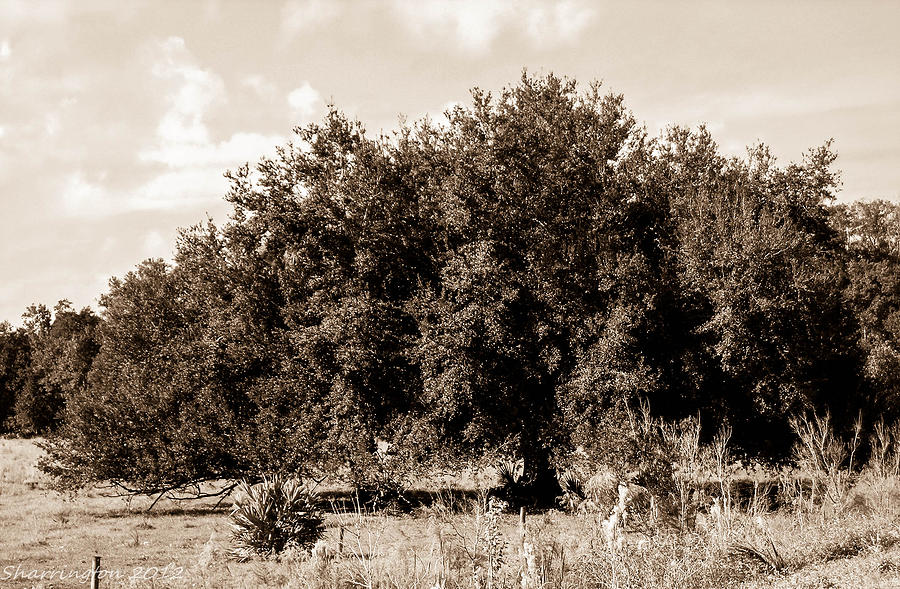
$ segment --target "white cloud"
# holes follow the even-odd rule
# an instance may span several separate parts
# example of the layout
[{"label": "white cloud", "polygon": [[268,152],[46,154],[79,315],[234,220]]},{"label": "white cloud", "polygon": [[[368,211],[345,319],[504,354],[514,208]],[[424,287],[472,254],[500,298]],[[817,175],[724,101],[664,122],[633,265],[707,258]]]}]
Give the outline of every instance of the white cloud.
[{"label": "white cloud", "polygon": [[217,169],[258,160],[261,156],[273,154],[276,147],[285,143],[286,139],[279,135],[265,135],[257,133],[238,132],[226,140],[218,143],[201,143],[177,142],[142,151],[139,155],[140,161],[161,163],[173,168],[202,166],[207,167],[213,166]]},{"label": "white cloud", "polygon": [[[172,168],[185,168],[195,167],[215,168],[210,173],[221,174],[222,168],[233,166],[256,160],[262,155],[272,153],[277,145],[284,143],[284,138],[277,135],[264,135],[256,133],[239,132],[220,142],[213,142],[204,119],[209,109],[227,98],[224,84],[220,76],[195,64],[182,39],[173,36],[160,44],[160,57],[153,67],[153,73],[160,78],[172,81],[176,84],[167,98],[168,108],[163,115],[157,128],[157,139],[156,144],[141,151],[138,156],[141,162],[160,163]],[[251,83],[264,84],[264,80],[254,78]]]},{"label": "white cloud", "polygon": [[403,24],[420,38],[449,37],[456,41],[461,49],[471,52],[480,53],[489,49],[497,36],[506,29],[522,32],[532,41],[545,45],[576,41],[594,15],[594,9],[584,0],[565,0],[555,3],[538,0],[393,0],[393,8]]},{"label": "white cloud", "polygon": [[307,31],[332,21],[340,14],[340,6],[336,0],[289,0],[282,6],[281,17],[282,32],[291,36],[303,31]]},{"label": "white cloud", "polygon": [[0,5],[0,21],[9,26],[16,26],[28,22],[35,22],[41,24],[45,24],[53,22],[64,22],[69,15],[70,9],[76,6],[75,4],[64,0],[49,0],[37,2],[29,0],[4,0]]},{"label": "white cloud", "polygon": [[218,202],[227,188],[227,183],[221,173],[205,168],[185,168],[185,169],[169,171],[156,176],[136,190],[128,200],[129,209],[148,210],[170,210],[195,205]]},{"label": "white cloud", "polygon": [[594,8],[582,2],[573,0],[564,0],[547,7],[536,5],[527,10],[526,17],[526,29],[532,39],[542,45],[551,45],[562,42],[577,39],[596,14]]},{"label": "white cloud", "polygon": [[61,125],[60,121],[60,117],[58,113],[53,112],[45,115],[44,120],[44,128],[45,132],[48,136],[52,136],[56,135],[59,130]]},{"label": "white cloud", "polygon": [[102,211],[103,207],[108,204],[109,198],[107,192],[101,185],[87,181],[82,172],[75,172],[67,177],[64,183],[62,194],[63,205],[67,212],[81,216],[91,216]]},{"label": "white cloud", "polygon": [[159,44],[159,58],[152,68],[153,73],[158,77],[175,82],[175,89],[166,97],[169,107],[159,124],[157,134],[163,143],[206,143],[209,139],[208,131],[203,121],[204,115],[213,104],[225,100],[225,90],[222,78],[210,71],[198,67],[187,50],[183,38],[171,37]]},{"label": "white cloud", "polygon": [[285,142],[284,137],[247,133],[236,133],[229,139],[218,144],[196,145],[174,145],[164,149],[142,152],[139,159],[146,163],[161,163],[167,165],[167,170],[132,188],[113,190],[107,187],[105,174],[89,180],[81,170],[72,174],[65,179],[61,192],[65,212],[71,216],[84,217],[102,217],[137,211],[165,211],[197,207],[216,206],[229,187],[222,171],[249,161],[254,162],[263,155],[274,155],[275,148]]},{"label": "white cloud", "polygon": [[321,108],[322,100],[320,93],[316,90],[306,80],[303,85],[295,89],[288,94],[287,101],[296,114],[301,117],[304,121],[311,119]]},{"label": "white cloud", "polygon": [[252,89],[260,98],[269,99],[276,93],[276,87],[264,77],[257,74],[248,76],[242,79],[241,84],[243,86]]},{"label": "white cloud", "polygon": [[72,216],[102,217],[137,211],[162,211],[217,206],[228,187],[222,171],[249,162],[254,162],[264,155],[274,155],[275,149],[286,141],[284,137],[251,132],[237,132],[221,140],[214,140],[205,120],[210,110],[227,99],[224,82],[217,74],[198,65],[181,38],[173,37],[154,45],[154,60],[150,69],[153,75],[165,85],[165,108],[160,117],[153,140],[136,154],[137,162],[144,165],[141,173],[147,180],[125,188],[111,188],[104,175],[89,176],[80,170],[66,177],[60,191],[65,212]]},{"label": "white cloud", "polygon": [[156,258],[157,257],[168,258],[171,252],[171,247],[159,231],[151,230],[145,235],[143,243],[143,253],[145,258],[150,257]]},{"label": "white cloud", "polygon": [[6,129],[4,126],[0,125],[0,138],[4,137],[6,133]]},{"label": "white cloud", "polygon": [[119,246],[119,240],[116,236],[112,235],[106,235],[103,240],[102,244],[100,247],[100,251],[106,253],[112,252],[116,250]]},{"label": "white cloud", "polygon": [[422,115],[415,118],[416,121],[426,117],[434,124],[441,126],[449,124],[449,118],[447,114],[459,106],[465,107],[467,105],[463,102],[457,101],[447,101],[439,108],[420,112]]},{"label": "white cloud", "polygon": [[68,215],[78,217],[103,217],[138,211],[164,211],[211,205],[219,201],[227,188],[227,183],[220,171],[217,173],[207,168],[185,168],[159,174],[146,183],[131,190],[110,190],[101,178],[90,180],[80,171],[71,174],[64,180],[61,193],[64,210]]},{"label": "white cloud", "polygon": [[743,88],[740,92],[730,91],[685,96],[679,99],[669,99],[664,103],[647,105],[639,110],[656,129],[662,129],[671,124],[694,126],[704,121],[711,131],[718,131],[740,120],[763,119],[773,117],[789,117],[822,113],[848,108],[857,108],[875,106],[887,96],[873,93],[858,94],[852,89],[845,90],[836,82],[832,91],[822,91],[802,93],[792,88],[765,87]]},{"label": "white cloud", "polygon": [[10,44],[8,40],[3,40],[0,44],[0,60],[5,60],[10,58],[12,52]]},{"label": "white cloud", "polygon": [[507,0],[488,2],[481,0],[394,0],[393,7],[403,23],[420,37],[426,38],[438,33],[449,34],[457,39],[464,49],[472,51],[487,50],[502,26],[501,18],[510,16],[515,6],[514,2]]}]

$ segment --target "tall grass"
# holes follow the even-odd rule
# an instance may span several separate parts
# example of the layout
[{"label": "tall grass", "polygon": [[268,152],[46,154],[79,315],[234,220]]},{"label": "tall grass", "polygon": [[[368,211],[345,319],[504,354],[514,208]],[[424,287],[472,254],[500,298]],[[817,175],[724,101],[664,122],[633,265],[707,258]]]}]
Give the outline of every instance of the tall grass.
[{"label": "tall grass", "polygon": [[798,439],[795,449],[795,457],[798,464],[810,477],[809,504],[814,505],[821,501],[834,512],[839,511],[847,500],[855,475],[855,459],[861,440],[862,424],[861,417],[855,421],[852,438],[846,440],[836,435],[832,427],[830,414],[826,413],[821,416],[814,413],[806,413],[790,419],[790,424]]},{"label": "tall grass", "polygon": [[[796,421],[797,465],[789,471],[736,463],[731,454],[729,429],[722,429],[709,444],[702,444],[696,420],[667,424],[636,413],[635,431],[659,446],[656,451],[670,460],[667,480],[653,487],[638,485],[636,469],[613,481],[608,467],[598,464],[596,473],[572,471],[561,477],[572,500],[559,503],[564,509],[529,514],[523,529],[516,514],[486,490],[470,500],[450,494],[408,516],[395,517],[358,503],[355,510],[327,513],[325,535],[313,548],[298,545],[267,557],[238,562],[231,558],[226,519],[205,544],[179,544],[174,528],[188,523],[180,518],[157,518],[148,526],[145,515],[120,514],[116,520],[129,530],[118,549],[135,554],[155,547],[160,538],[179,549],[170,549],[171,558],[185,569],[179,577],[153,580],[154,587],[298,587],[323,589],[376,588],[453,589],[547,588],[551,589],[665,587],[685,588],[799,586],[886,586],[900,574],[900,426],[875,423],[867,436],[859,425],[842,438],[833,430],[829,416],[808,415]],[[51,550],[53,543],[38,544],[72,520],[85,521],[84,509],[67,503],[65,508],[36,513],[17,527],[23,551]],[[781,485],[782,503],[769,503],[767,486]],[[27,469],[12,464],[3,471],[24,479]],[[868,443],[868,462],[860,468],[861,443]],[[753,479],[749,494],[741,489],[741,480]],[[106,587],[127,586],[111,581]],[[23,486],[22,493],[38,493]]]}]

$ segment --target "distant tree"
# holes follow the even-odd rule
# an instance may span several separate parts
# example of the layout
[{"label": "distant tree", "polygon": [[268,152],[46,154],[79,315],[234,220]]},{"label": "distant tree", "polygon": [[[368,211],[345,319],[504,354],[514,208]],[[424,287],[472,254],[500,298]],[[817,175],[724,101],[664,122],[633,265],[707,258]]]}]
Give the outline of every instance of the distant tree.
[{"label": "distant tree", "polygon": [[694,332],[700,336],[701,350],[716,366],[700,396],[722,408],[721,417],[735,421],[742,443],[756,450],[779,453],[787,447],[789,433],[786,416],[799,411],[825,406],[842,415],[858,406],[860,364],[854,319],[839,294],[845,277],[839,243],[829,226],[827,204],[833,199],[838,177],[829,169],[836,156],[826,147],[810,151],[804,162],[779,169],[765,147],[752,149],[747,160],[721,158],[706,131],[695,134],[677,130],[668,137],[670,170],[678,185],[673,209],[679,224],[678,259],[682,284],[697,320]]},{"label": "distant tree", "polygon": [[900,205],[883,200],[857,201],[850,204],[841,204],[833,206],[830,210],[830,221],[848,249],[859,255],[871,258],[900,258]]},{"label": "distant tree", "polygon": [[900,416],[900,205],[877,200],[836,206],[831,209],[831,222],[840,236],[847,251],[847,281],[843,293],[860,326],[860,343],[865,355],[865,373],[870,400],[874,410],[883,414],[887,420]]},{"label": "distant tree", "polygon": [[[235,443],[235,420],[224,378],[217,372],[218,342],[208,339],[204,329],[210,316],[203,296],[214,288],[211,275],[199,276],[167,266],[162,260],[147,260],[121,280],[111,279],[109,293],[102,296],[103,322],[100,328],[100,349],[88,377],[88,387],[78,390],[67,403],[62,429],[47,441],[44,468],[57,477],[59,483],[70,488],[105,480],[127,492],[159,493],[181,489],[204,480],[237,477],[241,473],[234,465]],[[205,291],[201,294],[191,287],[200,283]]]},{"label": "distant tree", "polygon": [[62,299],[54,308],[52,313],[45,305],[31,305],[23,316],[26,331],[29,339],[30,359],[25,384],[15,402],[15,429],[22,435],[44,434],[58,427],[67,400],[85,387],[87,376],[99,347],[96,337],[96,330],[100,320],[88,307],[77,313],[68,301]]},{"label": "distant tree", "polygon": [[23,328],[15,329],[7,322],[1,322],[0,327],[0,432],[14,432],[16,428],[13,420],[17,398],[21,395],[25,388],[28,377],[28,372],[30,361],[30,346],[27,334]]}]

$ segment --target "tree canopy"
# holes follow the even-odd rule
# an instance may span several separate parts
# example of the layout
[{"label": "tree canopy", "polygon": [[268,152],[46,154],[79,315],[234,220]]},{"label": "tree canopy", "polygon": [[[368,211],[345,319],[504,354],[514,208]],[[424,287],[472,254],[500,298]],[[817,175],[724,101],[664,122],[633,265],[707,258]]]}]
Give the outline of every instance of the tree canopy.
[{"label": "tree canopy", "polygon": [[77,353],[67,377],[46,382],[69,388],[61,426],[49,442],[45,468],[71,485],[110,480],[124,488],[158,492],[256,472],[335,473],[363,489],[388,472],[399,478],[418,467],[501,455],[524,458],[527,479],[539,487],[578,453],[600,459],[616,444],[611,425],[626,407],[645,401],[667,418],[697,415],[713,427],[728,422],[743,449],[779,457],[787,451],[788,416],[799,411],[828,408],[841,415],[898,408],[900,344],[897,211],[888,203],[832,208],[839,181],[830,144],[810,150],[801,161],[780,168],[765,146],[755,146],[745,158],[723,156],[707,130],[675,128],[651,138],[626,107],[622,96],[604,93],[598,83],[581,92],[573,80],[523,75],[519,83],[495,95],[475,89],[471,106],[455,106],[441,123],[426,119],[376,138],[333,107],[321,122],[294,129],[296,137],[273,157],[228,173],[233,216],[220,228],[209,222],[182,231],[173,265],[151,259],[111,286],[104,298],[98,350],[85,379],[78,380]]}]

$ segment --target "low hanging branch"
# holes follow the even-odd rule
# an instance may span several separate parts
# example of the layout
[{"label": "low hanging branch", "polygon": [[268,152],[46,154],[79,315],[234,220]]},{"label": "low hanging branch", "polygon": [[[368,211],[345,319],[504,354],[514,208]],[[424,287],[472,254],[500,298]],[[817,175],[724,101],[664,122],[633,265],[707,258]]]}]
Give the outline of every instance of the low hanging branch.
[{"label": "low hanging branch", "polygon": [[[116,489],[117,492],[103,493],[104,497],[131,497],[142,495],[156,497],[146,509],[148,513],[164,496],[174,501],[183,501],[219,497],[220,501],[213,508],[218,508],[222,500],[231,494],[240,482],[234,479],[205,478],[181,484],[162,487],[146,488],[136,488],[122,481],[111,481],[106,485],[99,487],[107,489]],[[214,482],[225,483],[222,487],[216,490],[208,491],[202,489],[201,485]]]}]

